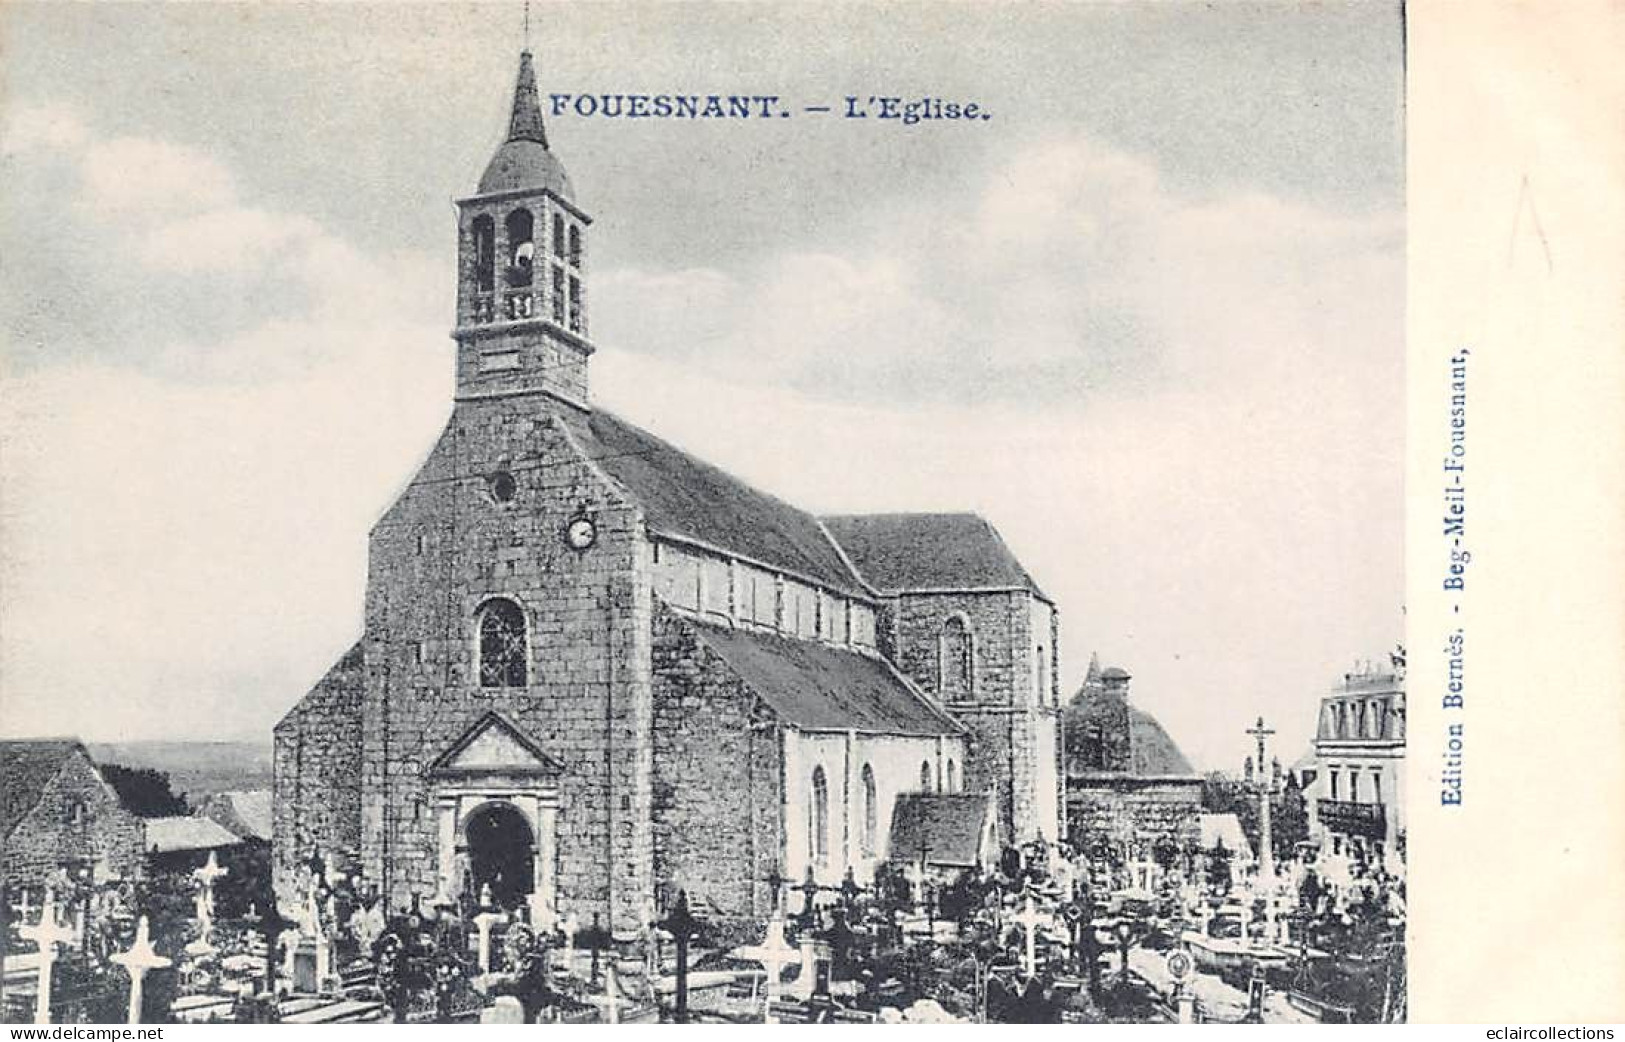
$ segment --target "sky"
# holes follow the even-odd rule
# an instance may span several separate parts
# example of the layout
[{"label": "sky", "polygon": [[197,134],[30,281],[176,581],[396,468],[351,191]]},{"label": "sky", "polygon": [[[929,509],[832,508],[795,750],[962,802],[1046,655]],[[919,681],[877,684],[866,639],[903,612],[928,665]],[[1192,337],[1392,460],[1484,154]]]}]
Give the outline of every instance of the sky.
[{"label": "sky", "polygon": [[[713,123],[551,118],[549,136],[588,212],[594,401],[814,512],[974,509],[994,523],[1062,611],[1061,681],[1074,691],[1092,653],[1133,673],[1133,700],[1156,715],[1199,767],[1238,769],[1257,715],[1275,725],[1283,762],[1307,748],[1319,698],[1360,660],[1383,660],[1402,632],[1404,214],[1401,27],[1397,8],[1379,5],[535,5],[530,36],[543,92],[780,94],[795,118]],[[136,5],[7,4],[0,88],[0,298],[4,343],[0,433],[0,734],[76,734],[88,740],[268,738],[269,728],[360,633],[368,530],[415,471],[451,409],[454,213],[502,136],[523,33],[520,4]],[[976,100],[992,119],[903,125],[800,113],[852,94]]]}]

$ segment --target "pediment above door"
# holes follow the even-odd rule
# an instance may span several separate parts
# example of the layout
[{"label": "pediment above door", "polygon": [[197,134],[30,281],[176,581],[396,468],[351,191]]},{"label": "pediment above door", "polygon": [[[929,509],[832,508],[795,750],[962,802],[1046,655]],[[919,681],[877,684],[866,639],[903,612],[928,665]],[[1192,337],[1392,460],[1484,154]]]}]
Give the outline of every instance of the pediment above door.
[{"label": "pediment above door", "polygon": [[470,727],[432,763],[429,774],[437,778],[500,775],[554,778],[562,772],[563,765],[548,755],[539,744],[508,718],[494,710],[485,714]]}]

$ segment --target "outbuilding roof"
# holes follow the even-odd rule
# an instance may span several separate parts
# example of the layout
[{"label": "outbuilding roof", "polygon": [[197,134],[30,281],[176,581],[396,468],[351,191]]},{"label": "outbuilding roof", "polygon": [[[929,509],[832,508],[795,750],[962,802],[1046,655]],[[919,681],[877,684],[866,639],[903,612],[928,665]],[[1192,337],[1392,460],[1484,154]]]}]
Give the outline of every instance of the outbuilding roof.
[{"label": "outbuilding roof", "polygon": [[973,513],[896,513],[825,516],[822,522],[865,581],[884,591],[999,588],[1023,588],[1048,601],[1047,597],[988,521]]},{"label": "outbuilding roof", "polygon": [[993,853],[983,849],[991,813],[990,798],[984,793],[902,793],[895,800],[887,856],[892,860],[902,862],[921,860],[922,846],[927,864],[951,867],[972,867]]},{"label": "outbuilding roof", "polygon": [[224,791],[210,797],[198,812],[242,838],[268,841],[272,840],[273,824],[271,793],[267,790]]},{"label": "outbuilding roof", "polygon": [[716,654],[786,723],[807,731],[849,731],[893,735],[959,735],[963,728],[914,689],[891,667],[881,659],[811,641],[786,638],[776,634],[694,622],[697,640]]},{"label": "outbuilding roof", "polygon": [[197,816],[171,816],[145,819],[145,850],[161,854],[197,850],[206,850],[234,846],[243,841],[239,837],[209,818]]}]

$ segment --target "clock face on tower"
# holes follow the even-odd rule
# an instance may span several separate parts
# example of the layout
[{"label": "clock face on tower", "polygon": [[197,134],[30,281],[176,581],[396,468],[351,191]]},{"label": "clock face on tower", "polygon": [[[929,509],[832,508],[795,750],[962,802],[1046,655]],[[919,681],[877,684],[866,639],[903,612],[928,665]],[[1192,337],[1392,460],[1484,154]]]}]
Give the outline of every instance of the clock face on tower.
[{"label": "clock face on tower", "polygon": [[569,546],[578,551],[583,551],[591,547],[596,539],[596,528],[591,519],[584,517],[579,517],[570,521],[566,530],[566,539]]}]

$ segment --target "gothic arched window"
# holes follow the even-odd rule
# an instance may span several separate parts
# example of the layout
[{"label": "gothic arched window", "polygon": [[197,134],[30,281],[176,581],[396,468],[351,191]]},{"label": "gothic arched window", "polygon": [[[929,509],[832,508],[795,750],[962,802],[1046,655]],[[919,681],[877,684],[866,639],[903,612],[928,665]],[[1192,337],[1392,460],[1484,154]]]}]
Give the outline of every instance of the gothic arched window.
[{"label": "gothic arched window", "polygon": [[534,220],[529,210],[521,208],[510,213],[505,222],[509,255],[508,284],[515,287],[530,286],[532,282],[532,271],[535,259]]},{"label": "gothic arched window", "polygon": [[483,605],[478,614],[478,630],[480,681],[481,687],[523,687],[528,683],[526,622],[522,609],[512,601],[505,599],[494,599]]},{"label": "gothic arched window", "polygon": [[476,289],[481,292],[487,292],[493,289],[495,260],[494,221],[489,215],[483,215],[475,218],[472,224],[473,249],[475,261]]},{"label": "gothic arched window", "polygon": [[933,775],[929,761],[922,761],[920,773],[921,792],[930,792],[932,788]]},{"label": "gothic arched window", "polygon": [[948,760],[946,768],[946,780],[945,791],[951,793],[957,791],[956,765],[953,760]]},{"label": "gothic arched window", "polygon": [[973,655],[971,635],[964,619],[956,615],[945,622],[939,636],[939,695],[946,700],[961,700],[973,696]]},{"label": "gothic arched window", "polygon": [[820,765],[814,769],[812,777],[812,787],[810,823],[811,833],[809,847],[814,860],[820,865],[827,864],[829,852],[828,833],[829,816],[827,779],[823,769]]},{"label": "gothic arched window", "polygon": [[861,772],[861,780],[863,797],[862,822],[860,849],[864,856],[874,856],[878,827],[878,798],[875,777],[871,766],[865,763]]}]

